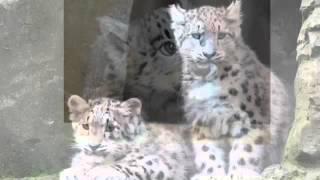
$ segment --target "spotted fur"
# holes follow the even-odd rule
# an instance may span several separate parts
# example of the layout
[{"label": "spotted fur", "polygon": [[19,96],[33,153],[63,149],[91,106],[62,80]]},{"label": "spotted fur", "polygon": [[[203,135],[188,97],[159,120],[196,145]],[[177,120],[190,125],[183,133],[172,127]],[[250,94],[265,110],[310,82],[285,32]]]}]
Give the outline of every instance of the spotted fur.
[{"label": "spotted fur", "polygon": [[[279,162],[291,123],[287,93],[281,80],[269,69],[260,63],[256,55],[244,42],[241,35],[241,12],[240,1],[237,0],[228,7],[214,7],[206,6],[189,10],[184,10],[178,6],[174,6],[156,11],[132,26],[130,43],[131,47],[128,64],[127,84],[125,90],[125,96],[138,96],[148,104],[147,114],[163,121],[173,117],[189,122],[193,125],[194,145],[197,166],[199,173],[194,179],[207,175],[244,175],[248,174],[257,175],[268,165]],[[218,163],[213,163],[203,151],[202,146],[206,144],[212,150],[208,155],[215,155]],[[211,170],[219,166],[222,170],[217,171]],[[239,145],[243,148],[232,148]],[[203,168],[203,164],[208,168]]]},{"label": "spotted fur", "polygon": [[181,97],[179,93],[181,86],[181,58],[176,52],[176,46],[173,32],[171,26],[171,22],[172,22],[168,8],[155,10],[155,11],[138,20],[131,23],[129,30],[129,42],[130,48],[128,59],[126,84],[124,90],[124,97],[138,97],[144,102],[146,115],[153,118],[147,118],[160,122],[175,122],[183,120],[183,111],[181,105]]},{"label": "spotted fur", "polygon": [[[209,147],[213,149],[219,149],[219,155],[225,156],[216,159],[225,159],[221,166],[225,165],[224,169],[226,174],[231,176],[238,175],[246,176],[251,175],[259,175],[266,166],[280,162],[285,142],[291,125],[289,113],[289,104],[286,90],[283,84],[278,77],[260,62],[255,54],[243,41],[241,34],[241,13],[240,1],[236,1],[226,8],[222,7],[221,8],[205,6],[188,11],[185,16],[196,19],[205,24],[204,38],[209,37],[206,33],[212,34],[214,45],[212,46],[216,51],[216,55],[212,58],[204,58],[202,64],[195,63],[194,59],[184,59],[185,67],[185,74],[189,74],[189,79],[183,82],[182,87],[182,91],[184,98],[184,107],[187,120],[193,124],[194,130],[196,137],[194,142],[195,150],[204,139],[211,139]],[[208,166],[211,164],[216,165],[204,158],[203,161],[197,162],[200,175],[209,174],[207,169],[200,169],[203,163]],[[212,176],[224,174],[219,171],[210,171]],[[196,156],[203,156],[203,150],[198,151]]]},{"label": "spotted fur", "polygon": [[[141,116],[141,101],[135,97],[122,102],[111,98],[100,98],[87,102],[79,96],[73,95],[68,99],[68,104],[74,132],[75,143],[74,147],[81,151],[73,157],[71,167],[61,172],[60,179],[100,179],[109,180],[113,179],[118,180],[165,180],[169,179],[176,180],[186,180],[189,175],[193,160],[191,146],[188,145],[187,127],[173,125],[157,124],[145,124]],[[174,132],[180,132],[182,136],[178,136]]]}]

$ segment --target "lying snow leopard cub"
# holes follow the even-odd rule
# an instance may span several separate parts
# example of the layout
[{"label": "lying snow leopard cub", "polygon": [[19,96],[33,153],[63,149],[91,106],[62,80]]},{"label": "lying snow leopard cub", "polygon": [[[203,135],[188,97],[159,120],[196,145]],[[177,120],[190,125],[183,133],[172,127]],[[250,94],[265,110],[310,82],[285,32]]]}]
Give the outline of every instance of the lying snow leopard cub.
[{"label": "lying snow leopard cub", "polygon": [[67,180],[88,180],[92,179],[117,180],[186,180],[192,163],[191,151],[186,140],[187,136],[181,137],[187,133],[186,129],[182,126],[159,124],[144,124],[141,114],[141,101],[135,97],[122,102],[111,98],[99,98],[88,102],[76,95],[72,95],[68,101],[68,106],[74,132],[75,143],[75,147],[81,151],[73,157],[72,163],[70,168],[63,170],[60,174],[60,179]]},{"label": "lying snow leopard cub", "polygon": [[241,30],[241,12],[240,1],[235,1],[227,8],[206,6],[189,10],[185,10],[173,5],[169,10],[172,18],[171,26],[173,30],[177,52],[182,57],[182,92],[184,100],[184,109],[187,120],[193,124],[194,147],[196,155],[196,163],[199,173],[192,179],[197,179],[203,176],[214,176],[235,175],[240,176],[259,175],[266,166],[280,161],[283,148],[287,137],[291,122],[288,113],[288,98],[284,85],[273,72],[260,63],[253,51],[242,41]]}]

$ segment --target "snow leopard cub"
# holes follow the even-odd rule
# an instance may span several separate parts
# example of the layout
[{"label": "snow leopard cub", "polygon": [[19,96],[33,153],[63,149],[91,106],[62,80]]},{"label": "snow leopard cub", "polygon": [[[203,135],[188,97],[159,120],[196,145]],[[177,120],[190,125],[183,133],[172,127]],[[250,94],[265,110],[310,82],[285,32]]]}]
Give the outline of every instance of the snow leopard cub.
[{"label": "snow leopard cub", "polygon": [[184,110],[187,121],[193,124],[194,147],[196,155],[196,163],[199,173],[192,179],[197,179],[204,176],[212,176],[237,175],[242,176],[259,175],[265,166],[280,162],[282,152],[291,124],[288,112],[289,104],[286,89],[278,77],[260,62],[255,54],[244,42],[241,35],[241,2],[237,0],[228,7],[214,7],[206,6],[189,10],[185,10],[177,6],[172,6],[170,11],[172,19],[171,26],[173,30],[178,52],[182,58],[182,92],[184,99]]},{"label": "snow leopard cub", "polygon": [[193,160],[191,147],[188,144],[188,135],[187,127],[173,125],[159,124],[145,124],[140,114],[142,105],[140,100],[136,98],[131,98],[125,101],[121,101],[110,98],[99,98],[88,102],[76,95],[72,95],[68,101],[68,106],[74,132],[75,147],[81,151],[73,157],[71,167],[60,172],[60,179],[67,180],[83,180],[93,179],[114,180],[165,180],[169,179],[174,180],[187,180],[189,175]]}]

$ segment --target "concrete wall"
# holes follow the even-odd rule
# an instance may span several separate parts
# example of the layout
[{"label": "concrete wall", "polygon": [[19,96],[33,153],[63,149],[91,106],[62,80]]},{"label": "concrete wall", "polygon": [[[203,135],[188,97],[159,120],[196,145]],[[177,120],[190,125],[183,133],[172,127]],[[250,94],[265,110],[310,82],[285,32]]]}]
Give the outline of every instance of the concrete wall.
[{"label": "concrete wall", "polygon": [[11,176],[18,177],[57,172],[66,162],[68,145],[66,144],[69,134],[63,122],[63,0],[50,1],[36,0],[2,0],[0,3],[0,119],[1,123],[0,130],[0,177],[5,176]]}]

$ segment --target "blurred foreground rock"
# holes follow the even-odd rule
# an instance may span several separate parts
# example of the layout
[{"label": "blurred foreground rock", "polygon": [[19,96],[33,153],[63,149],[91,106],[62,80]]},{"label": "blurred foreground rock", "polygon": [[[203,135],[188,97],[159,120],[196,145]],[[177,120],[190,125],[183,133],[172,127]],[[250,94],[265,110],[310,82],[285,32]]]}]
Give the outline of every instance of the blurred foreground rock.
[{"label": "blurred foreground rock", "polygon": [[320,0],[303,0],[302,2],[301,9],[303,17],[303,24],[298,38],[297,57],[299,64],[298,71],[296,76],[295,85],[296,104],[295,123],[291,131],[286,150],[285,163],[293,164],[299,167],[309,169],[320,169],[320,111]]},{"label": "blurred foreground rock", "polygon": [[283,166],[273,167],[265,172],[270,178],[275,179],[308,179],[306,180],[320,179],[320,0],[302,0],[301,9],[303,18],[303,22],[298,39],[297,56],[297,60],[299,64],[298,70],[295,81],[295,93],[296,99],[295,120],[287,143]]}]

